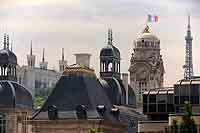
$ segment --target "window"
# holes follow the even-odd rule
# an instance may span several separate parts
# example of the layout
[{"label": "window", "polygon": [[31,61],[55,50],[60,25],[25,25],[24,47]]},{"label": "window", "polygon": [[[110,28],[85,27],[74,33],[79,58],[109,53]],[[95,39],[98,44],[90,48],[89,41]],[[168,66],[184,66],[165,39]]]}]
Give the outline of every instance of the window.
[{"label": "window", "polygon": [[166,112],[166,104],[158,104],[158,112]]},{"label": "window", "polygon": [[156,95],[151,95],[153,94],[149,95],[149,103],[156,103]]},{"label": "window", "polygon": [[198,96],[199,94],[199,85],[195,84],[191,86],[191,96]]},{"label": "window", "polygon": [[168,93],[167,99],[167,103],[170,104],[174,104],[174,96],[169,94]]},{"label": "window", "polygon": [[143,112],[146,113],[147,111],[147,104],[143,104]]},{"label": "window", "polygon": [[190,85],[182,85],[182,87],[180,89],[180,95],[183,96],[188,96],[189,95]]},{"label": "window", "polygon": [[179,104],[179,96],[175,96],[175,104]]},{"label": "window", "polygon": [[167,95],[163,95],[159,94],[158,96],[157,94],[157,102],[160,103],[166,103],[167,97]]},{"label": "window", "polygon": [[192,96],[190,97],[191,101],[191,104],[199,104],[199,96]]},{"label": "window", "polygon": [[186,101],[189,101],[189,96],[180,96],[180,104],[185,104]]},{"label": "window", "polygon": [[6,123],[5,116],[2,114],[0,114],[0,133],[6,133]]},{"label": "window", "polygon": [[147,103],[147,96],[149,95],[143,95],[143,103]]},{"label": "window", "polygon": [[167,112],[174,112],[174,104],[167,104]]},{"label": "window", "polygon": [[149,112],[156,112],[156,104],[149,104]]}]

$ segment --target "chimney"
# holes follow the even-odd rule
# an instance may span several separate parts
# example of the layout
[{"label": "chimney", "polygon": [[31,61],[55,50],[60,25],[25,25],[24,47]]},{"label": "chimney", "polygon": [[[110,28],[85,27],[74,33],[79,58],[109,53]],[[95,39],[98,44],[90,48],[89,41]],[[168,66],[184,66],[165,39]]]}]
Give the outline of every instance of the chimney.
[{"label": "chimney", "polygon": [[126,92],[126,103],[128,106],[128,74],[126,73],[122,73],[122,82],[125,88]]},{"label": "chimney", "polygon": [[76,64],[82,65],[86,67],[90,68],[90,60],[91,54],[85,53],[77,53],[79,54],[75,54],[76,58]]}]

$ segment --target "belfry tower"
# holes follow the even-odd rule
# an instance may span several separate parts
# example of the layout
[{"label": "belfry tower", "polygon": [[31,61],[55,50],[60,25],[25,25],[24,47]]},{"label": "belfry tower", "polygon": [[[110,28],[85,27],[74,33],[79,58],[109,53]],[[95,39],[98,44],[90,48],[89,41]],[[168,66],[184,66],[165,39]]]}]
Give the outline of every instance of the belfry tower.
[{"label": "belfry tower", "polygon": [[62,57],[60,61],[59,59],[59,71],[62,72],[64,71],[66,66],[67,66],[67,62],[64,58],[64,48],[62,48]]},{"label": "belfry tower", "polygon": [[48,62],[45,61],[44,54],[44,47],[43,49],[43,53],[42,62],[40,62],[40,69],[48,70],[47,69]]},{"label": "belfry tower", "polygon": [[31,42],[30,49],[30,53],[31,54],[27,55],[27,62],[29,67],[34,68],[35,66],[35,58],[36,58],[34,54],[33,56],[32,47],[32,40]]},{"label": "belfry tower", "polygon": [[188,22],[187,31],[187,35],[185,36],[186,44],[186,50],[185,61],[185,65],[183,66],[184,70],[184,79],[191,79],[193,75],[193,70],[192,55],[192,42],[193,38],[191,34],[190,18],[190,16],[188,16]]}]

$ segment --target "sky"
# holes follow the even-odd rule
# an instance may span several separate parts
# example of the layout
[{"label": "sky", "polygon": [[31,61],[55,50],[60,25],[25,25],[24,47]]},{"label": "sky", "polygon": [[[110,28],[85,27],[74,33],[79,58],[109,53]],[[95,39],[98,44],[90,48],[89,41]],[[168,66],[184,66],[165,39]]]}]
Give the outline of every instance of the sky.
[{"label": "sky", "polygon": [[[159,18],[158,23],[153,23],[149,24],[152,33],[156,35],[161,40],[161,53],[163,56],[165,71],[165,86],[171,86],[183,77],[183,69],[185,54],[185,43],[184,36],[186,35],[187,25],[187,17],[189,13],[191,16],[191,24],[193,40],[193,57],[194,75],[200,75],[200,61],[198,53],[200,49],[200,33],[199,29],[200,19],[200,2],[197,0],[116,0],[36,0],[0,0],[0,36],[3,40],[3,33],[8,33],[13,41],[13,49],[17,56],[19,65],[27,65],[26,55],[29,53],[31,39],[33,43],[33,52],[36,56],[36,65],[37,67],[42,58],[42,48],[45,48],[45,60],[48,61],[48,67],[51,69],[58,69],[58,61],[61,57],[61,52],[62,48],[65,48],[65,57],[69,64],[75,64],[75,58],[73,54],[78,53],[88,53],[92,54],[91,61],[91,67],[94,68],[97,74],[99,73],[99,53],[102,48],[107,45],[107,32],[108,28],[112,28],[113,32],[114,45],[120,49],[121,55],[121,72],[128,72],[133,45],[133,41],[141,34],[146,24],[148,14],[158,15]],[[3,45],[1,40],[0,46],[2,49]]]}]

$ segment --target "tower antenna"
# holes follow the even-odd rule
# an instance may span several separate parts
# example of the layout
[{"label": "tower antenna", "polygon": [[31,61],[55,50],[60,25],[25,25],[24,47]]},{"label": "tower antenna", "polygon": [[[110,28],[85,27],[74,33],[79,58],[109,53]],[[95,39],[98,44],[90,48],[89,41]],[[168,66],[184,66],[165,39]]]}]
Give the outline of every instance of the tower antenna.
[{"label": "tower antenna", "polygon": [[185,65],[183,66],[184,70],[184,79],[191,79],[193,76],[193,70],[192,55],[192,42],[193,38],[191,34],[190,18],[190,15],[188,15],[188,22],[187,31],[187,35],[185,37],[186,43],[186,47],[185,51],[186,49],[185,61]]}]

